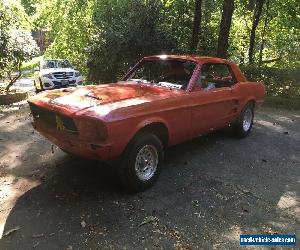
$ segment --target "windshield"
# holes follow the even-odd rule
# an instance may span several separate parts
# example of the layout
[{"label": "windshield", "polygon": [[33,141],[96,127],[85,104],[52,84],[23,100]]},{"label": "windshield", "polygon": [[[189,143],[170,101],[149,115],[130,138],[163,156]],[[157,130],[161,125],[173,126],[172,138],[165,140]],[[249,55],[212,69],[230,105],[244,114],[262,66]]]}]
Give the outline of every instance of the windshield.
[{"label": "windshield", "polygon": [[68,60],[44,60],[42,64],[42,69],[55,68],[72,68],[72,66]]},{"label": "windshield", "polygon": [[165,87],[179,89],[186,89],[193,73],[195,67],[195,63],[190,61],[178,60],[171,59],[167,60],[157,60],[146,60],[142,61],[132,73],[132,74],[128,76],[127,80],[135,81],[139,83],[151,84],[160,86]]}]

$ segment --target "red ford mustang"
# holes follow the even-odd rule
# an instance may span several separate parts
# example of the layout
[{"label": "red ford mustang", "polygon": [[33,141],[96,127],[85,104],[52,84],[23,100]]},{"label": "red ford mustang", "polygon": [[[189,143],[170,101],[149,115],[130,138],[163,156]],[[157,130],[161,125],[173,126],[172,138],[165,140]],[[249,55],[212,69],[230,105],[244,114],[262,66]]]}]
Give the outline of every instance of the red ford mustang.
[{"label": "red ford mustang", "polygon": [[252,127],[254,110],[262,104],[265,96],[265,86],[261,83],[248,81],[236,65],[226,60],[218,58],[191,56],[159,55],[144,58],[131,69],[122,80],[116,83],[101,85],[91,85],[82,87],[48,91],[38,94],[28,101],[34,118],[33,125],[35,129],[66,152],[94,159],[105,160],[120,159],[119,173],[121,181],[134,191],[141,191],[153,184],[160,173],[166,147],[173,145],[210,132],[214,130],[230,126],[235,135],[239,137],[244,137],[248,135]]}]

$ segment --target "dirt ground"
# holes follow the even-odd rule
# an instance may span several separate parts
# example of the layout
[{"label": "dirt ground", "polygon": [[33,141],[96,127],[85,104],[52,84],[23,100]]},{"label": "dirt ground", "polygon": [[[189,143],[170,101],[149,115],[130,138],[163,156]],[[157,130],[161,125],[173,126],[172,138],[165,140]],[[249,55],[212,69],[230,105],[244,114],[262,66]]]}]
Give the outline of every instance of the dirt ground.
[{"label": "dirt ground", "polygon": [[299,203],[300,181],[300,112],[292,112],[284,110],[264,109],[257,113],[253,130],[248,138],[241,140],[232,139],[225,131],[220,131],[171,148],[167,151],[164,169],[156,185],[143,193],[131,194],[124,192],[116,181],[115,174],[107,165],[92,161],[68,156],[44,139],[31,127],[28,106],[20,109],[0,112],[0,236],[0,249],[176,249],[240,249],[238,236],[242,233],[273,233],[296,234],[299,242],[300,232],[300,209]]}]

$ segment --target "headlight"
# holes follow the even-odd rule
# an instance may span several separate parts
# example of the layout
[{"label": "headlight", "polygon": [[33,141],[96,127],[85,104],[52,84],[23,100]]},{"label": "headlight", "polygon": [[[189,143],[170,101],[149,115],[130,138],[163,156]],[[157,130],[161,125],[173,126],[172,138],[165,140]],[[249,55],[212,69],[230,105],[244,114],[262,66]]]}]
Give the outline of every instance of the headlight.
[{"label": "headlight", "polygon": [[80,134],[80,138],[83,140],[90,141],[99,141],[99,140],[103,141],[107,138],[107,134],[108,134],[106,125],[101,121],[93,119],[89,119],[85,117],[77,120],[76,124]]},{"label": "headlight", "polygon": [[53,78],[51,74],[45,74],[41,76],[51,79]]},{"label": "headlight", "polygon": [[78,71],[75,72],[75,77],[77,77],[81,76],[80,72]]}]

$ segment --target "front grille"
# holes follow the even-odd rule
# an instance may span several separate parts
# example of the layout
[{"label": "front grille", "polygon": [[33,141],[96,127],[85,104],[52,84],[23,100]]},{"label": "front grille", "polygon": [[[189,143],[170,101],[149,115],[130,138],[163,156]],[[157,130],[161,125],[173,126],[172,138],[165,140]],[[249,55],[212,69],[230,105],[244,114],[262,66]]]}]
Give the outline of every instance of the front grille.
[{"label": "front grille", "polygon": [[72,72],[55,72],[57,73],[53,73],[53,76],[57,79],[68,79],[72,78],[74,73]]},{"label": "front grille", "polygon": [[56,87],[60,87],[61,86],[61,82],[55,81],[53,81],[53,82]]},{"label": "front grille", "polygon": [[48,125],[52,127],[54,127],[58,130],[63,131],[74,134],[78,134],[78,131],[76,126],[72,118],[69,117],[40,107],[33,104],[30,104],[30,106],[31,112],[34,118],[40,120],[44,122]]},{"label": "front grille", "polygon": [[68,87],[68,85],[73,81],[68,81],[65,83],[64,83],[57,81],[53,81],[53,85],[54,84],[56,88],[67,87]]},{"label": "front grille", "polygon": [[76,80],[71,80],[70,79],[69,84],[75,84],[76,82]]}]

